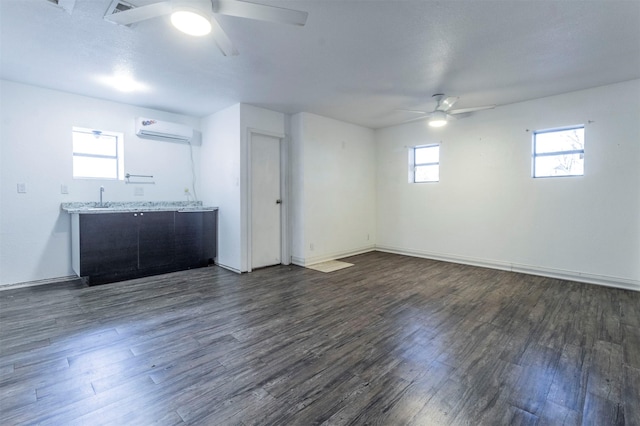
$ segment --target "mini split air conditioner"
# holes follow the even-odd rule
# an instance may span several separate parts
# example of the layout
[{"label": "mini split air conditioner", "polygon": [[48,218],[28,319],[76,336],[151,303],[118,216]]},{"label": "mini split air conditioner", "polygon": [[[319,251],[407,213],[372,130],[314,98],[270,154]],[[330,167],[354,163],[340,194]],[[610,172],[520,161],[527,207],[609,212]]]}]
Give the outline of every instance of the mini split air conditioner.
[{"label": "mini split air conditioner", "polygon": [[193,129],[187,126],[180,124],[152,119],[141,117],[136,118],[136,135],[140,137],[161,140],[183,142],[187,142],[191,140],[193,136]]}]

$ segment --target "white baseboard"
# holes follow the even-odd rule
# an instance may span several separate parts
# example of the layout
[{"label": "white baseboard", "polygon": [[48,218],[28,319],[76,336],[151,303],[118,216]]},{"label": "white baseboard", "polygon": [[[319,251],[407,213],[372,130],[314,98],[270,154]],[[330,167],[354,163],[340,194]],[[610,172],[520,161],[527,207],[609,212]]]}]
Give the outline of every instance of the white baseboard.
[{"label": "white baseboard", "polygon": [[640,291],[640,280],[638,280],[572,271],[500,261],[494,260],[473,258],[446,254],[426,252],[417,250],[409,250],[402,248],[389,246],[377,245],[376,250],[378,251],[423,258],[502,270],[514,272],[560,279],[623,289],[629,290]]},{"label": "white baseboard", "polygon": [[79,277],[75,275],[61,277],[46,279],[32,281],[8,284],[0,284],[0,291],[21,288],[38,286],[57,283],[79,279]]},{"label": "white baseboard", "polygon": [[216,266],[218,266],[222,268],[241,275],[242,271],[236,268],[231,267],[223,264],[217,263],[216,262]]},{"label": "white baseboard", "polygon": [[294,265],[305,267],[311,265],[331,260],[341,259],[341,258],[358,255],[376,250],[375,244],[359,248],[345,251],[335,252],[318,256],[311,257],[307,258],[303,258],[292,256],[291,261]]},{"label": "white baseboard", "polygon": [[[636,280],[623,278],[556,269],[485,259],[472,258],[447,254],[434,253],[381,245],[371,245],[357,249],[338,252],[310,258],[300,258],[292,256],[291,263],[303,267],[330,260],[338,259],[374,251],[386,252],[396,254],[475,266],[554,278],[629,290],[640,291],[640,280]],[[0,284],[0,291],[51,284],[78,279],[75,275],[33,281],[9,284]],[[240,274],[241,270],[222,264],[216,264],[220,267]]]}]

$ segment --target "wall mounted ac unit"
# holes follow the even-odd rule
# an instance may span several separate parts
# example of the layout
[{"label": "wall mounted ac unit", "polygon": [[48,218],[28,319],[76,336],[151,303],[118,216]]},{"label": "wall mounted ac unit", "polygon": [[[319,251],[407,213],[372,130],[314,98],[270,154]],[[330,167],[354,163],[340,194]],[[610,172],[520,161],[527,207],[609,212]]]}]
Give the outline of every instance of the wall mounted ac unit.
[{"label": "wall mounted ac unit", "polygon": [[193,136],[193,129],[187,126],[181,124],[146,118],[142,117],[138,117],[136,120],[136,135],[140,137],[147,138],[171,141],[186,142],[190,141]]}]

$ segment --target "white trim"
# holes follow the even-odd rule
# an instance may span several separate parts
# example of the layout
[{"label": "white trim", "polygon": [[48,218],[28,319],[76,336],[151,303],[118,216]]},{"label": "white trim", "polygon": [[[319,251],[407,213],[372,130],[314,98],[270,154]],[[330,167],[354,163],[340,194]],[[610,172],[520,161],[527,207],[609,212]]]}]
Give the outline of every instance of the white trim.
[{"label": "white trim", "polygon": [[235,273],[240,274],[242,273],[242,271],[236,268],[229,266],[217,263],[216,262],[216,266],[218,266],[226,270],[228,270]]},{"label": "white trim", "polygon": [[636,280],[624,278],[557,269],[486,259],[473,258],[448,254],[427,252],[418,250],[408,250],[403,248],[381,245],[377,245],[376,250],[378,251],[442,261],[463,264],[507,271],[554,278],[565,280],[629,290],[640,291],[640,280]]},{"label": "white trim", "polygon": [[292,263],[298,266],[306,267],[307,266],[323,262],[357,255],[377,250],[374,244],[356,249],[346,251],[336,252],[324,255],[307,258],[303,258],[292,256]]},{"label": "white trim", "polygon": [[71,243],[72,265],[72,270],[79,276],[81,276],[80,265],[80,223],[79,214],[73,213],[71,216]]},{"label": "white trim", "polygon": [[282,201],[281,210],[281,263],[288,266],[291,262],[290,245],[289,214],[289,202],[290,198],[289,187],[289,173],[288,169],[289,159],[289,138],[285,136],[280,139],[281,159],[281,165],[280,169],[281,173],[281,197]]},{"label": "white trim", "polygon": [[51,284],[55,284],[68,281],[80,280],[81,278],[75,275],[71,275],[69,276],[61,277],[45,279],[26,282],[22,282],[10,284],[4,284],[0,285],[0,291],[15,289],[19,288],[32,287]]},{"label": "white trim", "polygon": [[252,231],[252,174],[251,165],[252,139],[253,135],[260,135],[279,139],[280,151],[280,199],[282,200],[281,207],[281,253],[280,260],[282,264],[289,264],[290,254],[290,246],[288,243],[288,217],[287,213],[288,207],[288,157],[287,140],[285,134],[253,128],[247,128],[247,151],[245,167],[247,179],[246,182],[246,192],[244,195],[246,202],[246,241],[245,239],[246,248],[247,272],[252,272],[252,255],[251,251]]}]

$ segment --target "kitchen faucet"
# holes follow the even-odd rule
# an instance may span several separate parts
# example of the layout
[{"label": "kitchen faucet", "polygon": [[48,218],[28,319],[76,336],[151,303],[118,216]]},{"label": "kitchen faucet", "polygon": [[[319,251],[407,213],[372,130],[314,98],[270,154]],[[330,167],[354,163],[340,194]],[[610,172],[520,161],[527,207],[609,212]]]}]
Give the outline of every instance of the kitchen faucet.
[{"label": "kitchen faucet", "polygon": [[105,190],[103,186],[100,186],[100,202],[99,207],[103,207],[103,194]]}]

